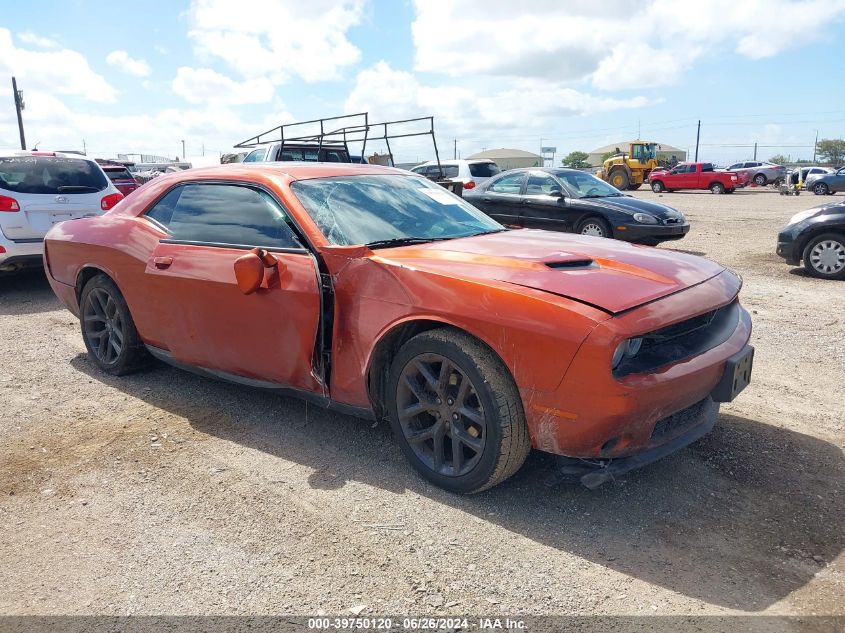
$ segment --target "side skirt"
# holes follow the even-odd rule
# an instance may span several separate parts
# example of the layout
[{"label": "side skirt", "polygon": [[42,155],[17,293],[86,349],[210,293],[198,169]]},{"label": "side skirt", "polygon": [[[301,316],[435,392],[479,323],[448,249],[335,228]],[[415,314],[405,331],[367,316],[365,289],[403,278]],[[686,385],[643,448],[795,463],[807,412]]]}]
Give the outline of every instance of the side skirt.
[{"label": "side skirt", "polygon": [[169,351],[146,344],[147,350],[158,360],[175,367],[201,376],[256,388],[273,391],[282,395],[296,397],[324,408],[344,414],[368,419],[375,420],[375,415],[370,408],[357,407],[334,401],[321,394],[294,388],[267,381],[255,379],[217,370],[186,364],[175,360]]}]

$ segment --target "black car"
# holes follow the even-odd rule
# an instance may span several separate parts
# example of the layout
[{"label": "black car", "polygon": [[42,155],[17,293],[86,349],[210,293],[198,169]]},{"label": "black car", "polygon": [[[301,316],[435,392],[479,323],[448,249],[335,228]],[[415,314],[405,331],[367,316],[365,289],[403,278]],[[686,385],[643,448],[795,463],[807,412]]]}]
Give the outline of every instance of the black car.
[{"label": "black car", "polygon": [[682,239],[691,226],[680,212],[668,206],[629,196],[588,173],[572,169],[556,168],[530,168],[508,170],[463,194],[466,200],[503,224],[511,226],[573,232],[653,245],[663,241]]},{"label": "black car", "polygon": [[808,273],[816,277],[827,279],[845,279],[845,201],[818,206],[794,215],[784,229],[779,233],[776,253],[792,265],[799,265],[802,261]]}]

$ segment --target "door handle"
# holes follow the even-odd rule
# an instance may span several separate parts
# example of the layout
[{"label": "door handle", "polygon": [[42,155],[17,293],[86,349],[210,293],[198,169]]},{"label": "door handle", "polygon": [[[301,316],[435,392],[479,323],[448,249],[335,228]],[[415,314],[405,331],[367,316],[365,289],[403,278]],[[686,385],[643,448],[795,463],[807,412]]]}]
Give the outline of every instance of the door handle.
[{"label": "door handle", "polygon": [[160,269],[164,269],[169,267],[173,261],[173,257],[169,256],[156,256],[153,261],[155,266]]}]

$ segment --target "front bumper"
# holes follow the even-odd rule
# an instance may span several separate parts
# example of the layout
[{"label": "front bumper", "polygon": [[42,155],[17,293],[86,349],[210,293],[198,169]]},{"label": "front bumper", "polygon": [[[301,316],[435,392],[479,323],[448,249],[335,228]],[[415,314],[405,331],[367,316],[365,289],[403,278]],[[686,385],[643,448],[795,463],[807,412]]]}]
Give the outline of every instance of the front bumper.
[{"label": "front bumper", "polygon": [[587,469],[587,472],[580,477],[580,481],[585,487],[593,489],[626,473],[653,463],[695,442],[713,429],[719,412],[719,403],[708,397],[686,409],[658,421],[652,436],[652,446],[640,453],[624,458],[612,459]]},{"label": "front bumper", "polygon": [[8,238],[0,231],[0,271],[7,272],[19,269],[25,267],[33,267],[41,265],[43,254],[43,239],[19,240],[12,240]]},{"label": "front bumper", "polygon": [[647,241],[648,242],[660,242],[681,239],[690,231],[690,224],[686,222],[682,224],[658,225],[652,225],[637,223],[629,223],[613,225],[613,236],[617,239],[633,242]]},{"label": "front bumper", "polygon": [[789,228],[779,233],[777,239],[776,254],[785,259],[788,264],[795,266],[800,265],[801,255],[798,248],[797,233]]}]

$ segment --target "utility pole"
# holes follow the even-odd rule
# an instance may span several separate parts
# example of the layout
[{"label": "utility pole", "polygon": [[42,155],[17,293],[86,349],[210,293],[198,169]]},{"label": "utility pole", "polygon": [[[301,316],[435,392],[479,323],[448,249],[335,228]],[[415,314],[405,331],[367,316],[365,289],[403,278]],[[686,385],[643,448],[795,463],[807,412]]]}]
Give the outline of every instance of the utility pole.
[{"label": "utility pole", "polygon": [[818,130],[816,130],[815,142],[814,145],[813,162],[815,165],[816,159],[816,155],[818,143]]},{"label": "utility pole", "polygon": [[638,129],[637,140],[641,140],[641,122],[638,118]]},{"label": "utility pole", "polygon": [[86,155],[87,155],[87,147],[85,139],[83,137],[83,154]]},{"label": "utility pole", "polygon": [[184,161],[185,157],[185,140],[181,140],[182,148],[182,158]]},{"label": "utility pole", "polygon": [[204,141],[202,144],[202,156],[205,156],[205,150]]},{"label": "utility pole", "polygon": [[16,78],[12,76],[12,84],[19,130],[21,149],[26,151],[26,146],[24,130],[22,118],[22,111],[25,107],[22,92],[17,89]]},{"label": "utility pole", "polygon": [[454,139],[454,146],[453,155],[453,159],[457,159],[457,139]]},{"label": "utility pole", "polygon": [[694,162],[698,162],[699,151],[700,129],[701,125],[701,121],[699,119],[698,123],[696,141],[695,155],[695,159]]},{"label": "utility pole", "polygon": [[754,143],[754,147],[753,160],[756,161],[757,159],[757,142]]}]

